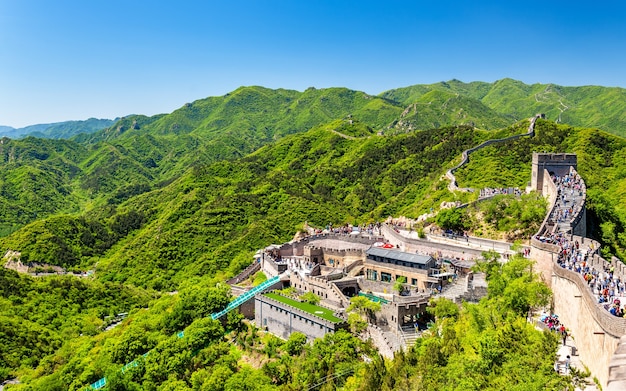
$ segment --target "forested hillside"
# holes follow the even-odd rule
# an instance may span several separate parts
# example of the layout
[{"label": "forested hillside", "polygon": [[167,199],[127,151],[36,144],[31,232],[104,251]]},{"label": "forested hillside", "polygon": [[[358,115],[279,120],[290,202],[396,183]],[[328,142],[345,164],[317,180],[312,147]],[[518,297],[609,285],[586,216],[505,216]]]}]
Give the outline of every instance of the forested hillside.
[{"label": "forested hillside", "polygon": [[[59,204],[76,195],[74,205],[84,205],[84,194],[99,195],[102,201],[83,213],[57,215],[35,221],[1,240],[3,250],[21,251],[22,260],[58,265],[71,269],[85,270],[96,263],[99,278],[109,281],[124,281],[161,290],[172,290],[187,277],[195,275],[231,274],[247,264],[252,253],[265,245],[289,240],[305,221],[321,227],[329,222],[369,223],[400,215],[414,218],[439,206],[442,201],[468,201],[477,195],[469,193],[451,194],[441,176],[460,156],[461,151],[492,137],[524,132],[527,121],[497,133],[483,132],[470,127],[453,127],[389,136],[373,135],[366,125],[351,118],[283,138],[242,159],[195,165],[169,181],[159,182],[159,166],[149,168],[139,163],[140,153],[107,144],[107,154],[91,154],[82,162],[81,190],[58,195]],[[535,137],[519,139],[508,144],[489,147],[472,155],[469,165],[458,172],[460,185],[479,188],[487,186],[525,186],[530,177],[530,161],[533,150],[579,152],[581,174],[588,178],[591,231],[608,245],[606,250],[621,256],[626,245],[623,235],[626,216],[620,204],[621,181],[601,178],[619,178],[619,165],[611,164],[614,158],[617,163],[626,145],[623,139],[595,130],[578,129],[539,120]],[[591,154],[592,145],[610,146]],[[166,165],[174,159],[158,159]],[[148,145],[158,151],[157,142]],[[63,188],[57,185],[49,188],[56,191]]]},{"label": "forested hillside", "polygon": [[[456,80],[428,85],[418,85],[390,90],[381,94],[384,98],[407,105],[417,102],[430,102],[445,111],[445,107],[430,97],[433,93],[447,94],[459,98],[471,99],[503,117],[513,121],[530,117],[538,113],[545,113],[549,120],[581,127],[596,127],[617,135],[626,136],[626,90],[618,87],[585,86],[575,87],[566,87],[553,84],[536,84],[528,85],[512,79],[502,79],[493,83],[477,82],[466,83]],[[482,126],[479,121],[476,126]]]},{"label": "forested hillside", "polygon": [[143,290],[111,283],[104,283],[68,276],[58,276],[39,279],[20,275],[14,271],[0,268],[0,379],[4,379],[15,369],[21,367],[36,367],[45,356],[52,354],[66,343],[80,336],[94,336],[102,332],[106,317],[146,306],[152,297]]},{"label": "forested hillside", "polygon": [[43,138],[56,139],[67,139],[82,133],[92,133],[106,128],[114,124],[115,120],[90,118],[82,121],[67,121],[58,123],[42,124],[32,125],[17,129],[6,126],[0,126],[0,137],[18,138],[30,136]]},{"label": "forested hillside", "polygon": [[[222,97],[212,97],[186,104],[172,113],[149,117],[137,115],[123,118],[109,128],[93,133],[83,133],[68,141],[41,141],[34,139],[13,140],[5,138],[0,145],[0,168],[2,173],[0,205],[8,203],[14,207],[4,206],[0,214],[0,236],[8,234],[26,223],[58,213],[75,213],[108,203],[115,205],[135,195],[165,186],[191,168],[205,166],[217,161],[237,159],[285,136],[324,126],[339,136],[360,137],[384,133],[394,133],[464,124],[486,124],[485,128],[503,127],[509,123],[479,103],[460,98],[446,104],[446,96],[438,96],[438,105],[425,105],[426,109],[405,108],[404,104],[342,88],[319,89],[311,88],[303,92],[287,90],[273,90],[260,87],[242,87]],[[38,185],[15,186],[24,182],[35,181]],[[420,126],[414,125],[418,115]]]},{"label": "forested hillside", "polygon": [[605,256],[617,255],[622,259],[626,259],[626,209],[623,202],[626,196],[626,139],[595,129],[583,129],[541,120],[537,122],[538,137],[520,139],[501,145],[490,146],[472,154],[468,165],[457,171],[457,179],[462,186],[470,185],[474,187],[513,185],[523,187],[530,181],[530,165],[533,151],[552,152],[565,152],[576,153],[578,157],[578,171],[585,181],[587,188],[588,233],[605,244],[603,250]]},{"label": "forested hillside", "polygon": [[[3,240],[4,247],[21,251],[23,259],[66,266],[89,265],[99,258],[98,275],[107,280],[127,281],[142,285],[149,284],[158,289],[172,289],[188,275],[211,274],[248,264],[250,254],[268,243],[289,240],[305,221],[319,225],[334,221],[355,223],[374,221],[392,214],[417,214],[422,209],[414,209],[417,200],[425,207],[437,206],[442,196],[448,196],[444,183],[437,180],[450,158],[489,135],[468,127],[448,128],[390,137],[375,136],[351,139],[344,138],[328,127],[320,127],[307,132],[287,137],[241,160],[220,162],[194,167],[169,185],[132,197],[118,205],[108,204],[85,215],[52,217],[29,225]],[[363,128],[357,123],[346,122],[341,131],[357,134]]]},{"label": "forested hillside", "polygon": [[[469,125],[481,129],[499,129],[540,112],[546,113],[549,119],[586,127],[595,126],[609,132],[623,135],[625,122],[623,109],[626,99],[623,89],[599,87],[565,87],[535,84],[530,86],[510,79],[504,79],[494,83],[450,81],[431,85],[420,85],[388,91],[378,97],[343,88],[309,89],[303,92],[282,89],[274,90],[261,87],[242,87],[221,97],[211,97],[186,104],[172,113],[149,117],[138,115],[125,117],[104,130],[92,132],[105,124],[105,120],[72,121],[35,128],[38,132],[54,132],[55,137],[66,137],[82,126],[90,129],[73,137],[72,141],[47,142],[3,139],[0,145],[3,158],[0,162],[2,191],[0,201],[0,236],[8,234],[26,223],[57,213],[74,213],[107,203],[116,204],[135,195],[166,185],[192,167],[205,166],[213,162],[240,158],[267,144],[287,135],[303,132],[316,127],[328,126],[343,136],[387,135],[432,129],[455,125]],[[35,180],[38,184],[36,193],[30,184],[21,189],[14,184]],[[345,127],[346,121],[359,124],[359,129],[353,126]]]},{"label": "forested hillside", "polygon": [[[304,334],[294,332],[287,342],[241,322],[241,316],[231,313],[224,324],[210,319],[209,314],[228,300],[224,285],[214,287],[216,280],[205,279],[185,282],[177,295],[166,295],[150,302],[150,310],[134,309],[120,326],[108,332],[85,334],[81,337],[55,342],[62,347],[41,353],[48,354],[34,370],[22,369],[21,383],[16,390],[79,390],[103,376],[107,378],[106,390],[162,390],[193,391],[210,390],[224,391],[247,390],[259,391],[319,388],[323,390],[405,390],[410,386],[416,389],[485,389],[564,390],[571,379],[556,374],[552,368],[557,342],[556,334],[539,331],[525,320],[529,307],[545,304],[550,300],[549,290],[532,271],[530,260],[518,257],[503,267],[492,259],[481,266],[487,273],[490,283],[489,296],[477,304],[465,304],[461,309],[446,299],[436,300],[428,310],[437,321],[410,350],[397,354],[393,360],[384,360],[371,345],[342,330],[307,345]],[[29,360],[22,365],[37,365],[37,360]],[[185,337],[181,338],[175,333],[183,329]],[[121,368],[133,360],[136,364]]]},{"label": "forested hillside", "polygon": [[[45,140],[32,137],[0,140],[0,253],[19,250],[22,260],[58,265],[70,270],[95,269],[95,280],[61,276],[34,279],[4,270],[0,276],[0,318],[4,319],[0,337],[5,349],[0,351],[0,379],[19,374],[26,389],[75,390],[105,375],[125,389],[237,389],[240,379],[257,379],[256,389],[308,387],[328,374],[347,369],[363,372],[362,356],[375,353],[349,335],[338,335],[305,348],[297,340],[286,344],[270,338],[260,341],[254,330],[241,329],[236,317],[226,324],[240,348],[228,348],[222,327],[203,318],[229,301],[225,290],[215,286],[250,263],[253,252],[265,246],[290,240],[305,222],[315,226],[377,222],[392,216],[415,217],[440,208],[442,201],[473,201],[476,193],[450,193],[443,173],[458,162],[462,151],[489,139],[527,132],[526,111],[554,113],[553,100],[575,99],[568,89],[543,89],[504,79],[493,84],[452,82],[390,91],[379,97],[345,89],[309,89],[303,92],[244,87],[222,97],[213,97],[187,104],[171,114],[125,117],[107,129],[66,140]],[[626,211],[622,201],[626,195],[626,139],[594,128],[580,128],[539,119],[533,136],[491,146],[472,154],[468,165],[456,172],[460,186],[475,187],[525,186],[529,180],[532,151],[577,152],[579,171],[588,185],[589,232],[603,242],[605,255],[626,256]],[[517,309],[491,300],[481,309],[466,308],[440,324],[443,334],[432,336],[383,371],[375,357],[372,366],[381,376],[346,382],[346,389],[402,389],[394,371],[427,387],[434,382],[451,385],[453,380],[437,373],[437,368],[480,373],[471,380],[479,389],[489,379],[499,381],[516,366],[535,369],[533,382],[560,385],[546,370],[550,357],[538,362],[536,356],[549,353],[555,343],[521,326]],[[516,229],[521,221],[530,228],[545,207],[529,197],[515,203],[495,201],[479,213],[495,220],[489,230],[469,218],[464,228],[475,234]],[[495,342],[494,335],[510,336],[509,321],[521,330],[531,354],[518,362],[508,337]],[[127,377],[119,377],[120,365],[152,348],[159,352]],[[111,333],[100,330],[106,315],[131,311],[130,320]],[[467,330],[483,336],[484,346],[473,346],[457,332]],[[181,341],[171,334],[191,325],[193,338]],[[242,354],[250,362],[263,359],[263,371],[241,365]],[[620,133],[620,116],[608,110],[606,116],[617,126],[605,129]],[[484,325],[484,313],[504,309],[492,325]],[[466,362],[465,347],[475,349],[483,359]],[[407,369],[406,363],[425,362],[424,367]],[[610,89],[618,106],[621,89]],[[506,281],[523,277],[511,269]],[[499,220],[501,213],[519,217]],[[498,372],[487,372],[497,360]]]}]

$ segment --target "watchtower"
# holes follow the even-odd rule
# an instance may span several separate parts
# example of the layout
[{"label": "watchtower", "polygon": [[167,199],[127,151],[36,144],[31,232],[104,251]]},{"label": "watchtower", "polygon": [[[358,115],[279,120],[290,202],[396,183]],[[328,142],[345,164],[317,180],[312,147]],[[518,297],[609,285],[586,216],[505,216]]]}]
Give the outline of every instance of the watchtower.
[{"label": "watchtower", "polygon": [[559,176],[564,176],[570,173],[570,167],[577,168],[577,155],[569,153],[539,153],[533,152],[532,159],[532,169],[531,188],[543,193],[544,179],[544,174],[547,170],[548,174],[552,173]]}]

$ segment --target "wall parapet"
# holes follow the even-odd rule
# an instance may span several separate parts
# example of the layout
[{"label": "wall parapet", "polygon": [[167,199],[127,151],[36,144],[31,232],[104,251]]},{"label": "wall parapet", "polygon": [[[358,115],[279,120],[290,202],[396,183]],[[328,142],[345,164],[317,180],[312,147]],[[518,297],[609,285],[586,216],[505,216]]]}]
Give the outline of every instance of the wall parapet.
[{"label": "wall parapet", "polygon": [[395,304],[401,305],[410,304],[426,304],[430,301],[431,295],[430,293],[420,293],[422,294],[407,296],[402,296],[394,294],[392,296],[391,302]]},{"label": "wall parapet", "polygon": [[335,249],[324,247],[312,245],[304,245],[312,250],[321,250],[324,255],[337,256],[341,257],[350,256],[362,256],[366,253],[364,249]]},{"label": "wall parapet", "polygon": [[386,224],[382,226],[382,230],[387,236],[391,236],[396,243],[404,243],[412,245],[416,247],[425,247],[433,250],[447,250],[461,254],[463,254],[465,259],[472,259],[481,257],[484,250],[454,245],[449,243],[441,243],[422,239],[408,238],[403,236],[388,225]]},{"label": "wall parapet", "polygon": [[261,263],[257,261],[255,261],[247,267],[241,272],[237,275],[227,281],[226,283],[230,285],[237,284],[245,280],[255,273],[261,269]]},{"label": "wall parapet", "polygon": [[560,249],[558,245],[546,242],[542,242],[542,241],[534,237],[532,238],[531,239],[531,246],[536,248],[542,250],[552,253],[558,254],[560,250]]},{"label": "wall parapet", "polygon": [[611,315],[602,305],[597,303],[586,282],[583,278],[581,274],[561,267],[555,263],[553,269],[554,275],[568,280],[574,283],[578,288],[584,301],[596,323],[602,328],[604,332],[616,338],[619,338],[626,334],[626,319]]},{"label": "wall parapet", "polygon": [[307,236],[301,239],[294,242],[283,244],[283,246],[290,244],[306,243],[317,240],[326,239],[339,239],[345,241],[356,243],[365,244],[371,244],[379,240],[384,240],[384,238],[380,236],[374,235],[357,235],[338,233],[321,233]]},{"label": "wall parapet", "polygon": [[544,196],[548,195],[548,200],[549,204],[547,212],[537,234],[537,235],[541,235],[545,234],[547,230],[547,226],[551,215],[556,206],[557,197],[558,191],[555,184],[551,179],[548,172],[544,168],[544,176],[550,179],[547,182],[547,194],[544,194]]}]

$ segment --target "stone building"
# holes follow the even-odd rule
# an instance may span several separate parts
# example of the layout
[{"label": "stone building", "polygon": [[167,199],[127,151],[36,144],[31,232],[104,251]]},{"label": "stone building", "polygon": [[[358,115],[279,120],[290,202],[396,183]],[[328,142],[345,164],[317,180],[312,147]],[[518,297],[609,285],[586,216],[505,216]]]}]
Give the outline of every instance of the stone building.
[{"label": "stone building", "polygon": [[424,290],[430,287],[430,283],[437,283],[438,279],[432,276],[432,271],[436,265],[435,259],[430,256],[403,252],[394,250],[372,247],[366,251],[365,268],[365,278],[373,281],[392,282],[401,277],[405,278],[407,284]]},{"label": "stone building", "polygon": [[322,338],[325,334],[347,328],[346,320],[327,308],[300,302],[296,300],[273,293],[255,295],[255,322],[257,326],[266,330],[284,339],[288,339],[293,332],[300,332],[306,335],[310,342],[316,338]]}]

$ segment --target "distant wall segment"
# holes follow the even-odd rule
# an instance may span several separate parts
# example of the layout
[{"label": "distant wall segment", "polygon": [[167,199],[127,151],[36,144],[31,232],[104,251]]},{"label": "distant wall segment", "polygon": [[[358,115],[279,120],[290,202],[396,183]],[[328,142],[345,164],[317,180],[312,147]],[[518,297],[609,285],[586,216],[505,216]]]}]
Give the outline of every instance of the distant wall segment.
[{"label": "distant wall segment", "polygon": [[469,155],[478,150],[496,143],[501,143],[518,139],[526,136],[533,137],[535,133],[534,131],[536,120],[543,116],[539,114],[530,119],[530,122],[527,133],[519,134],[499,139],[490,139],[472,148],[466,150],[462,152],[462,156],[461,162],[447,171],[445,175],[450,181],[448,188],[451,191],[474,191],[470,188],[462,188],[458,187],[454,173],[456,171],[461,167],[469,162]]}]

